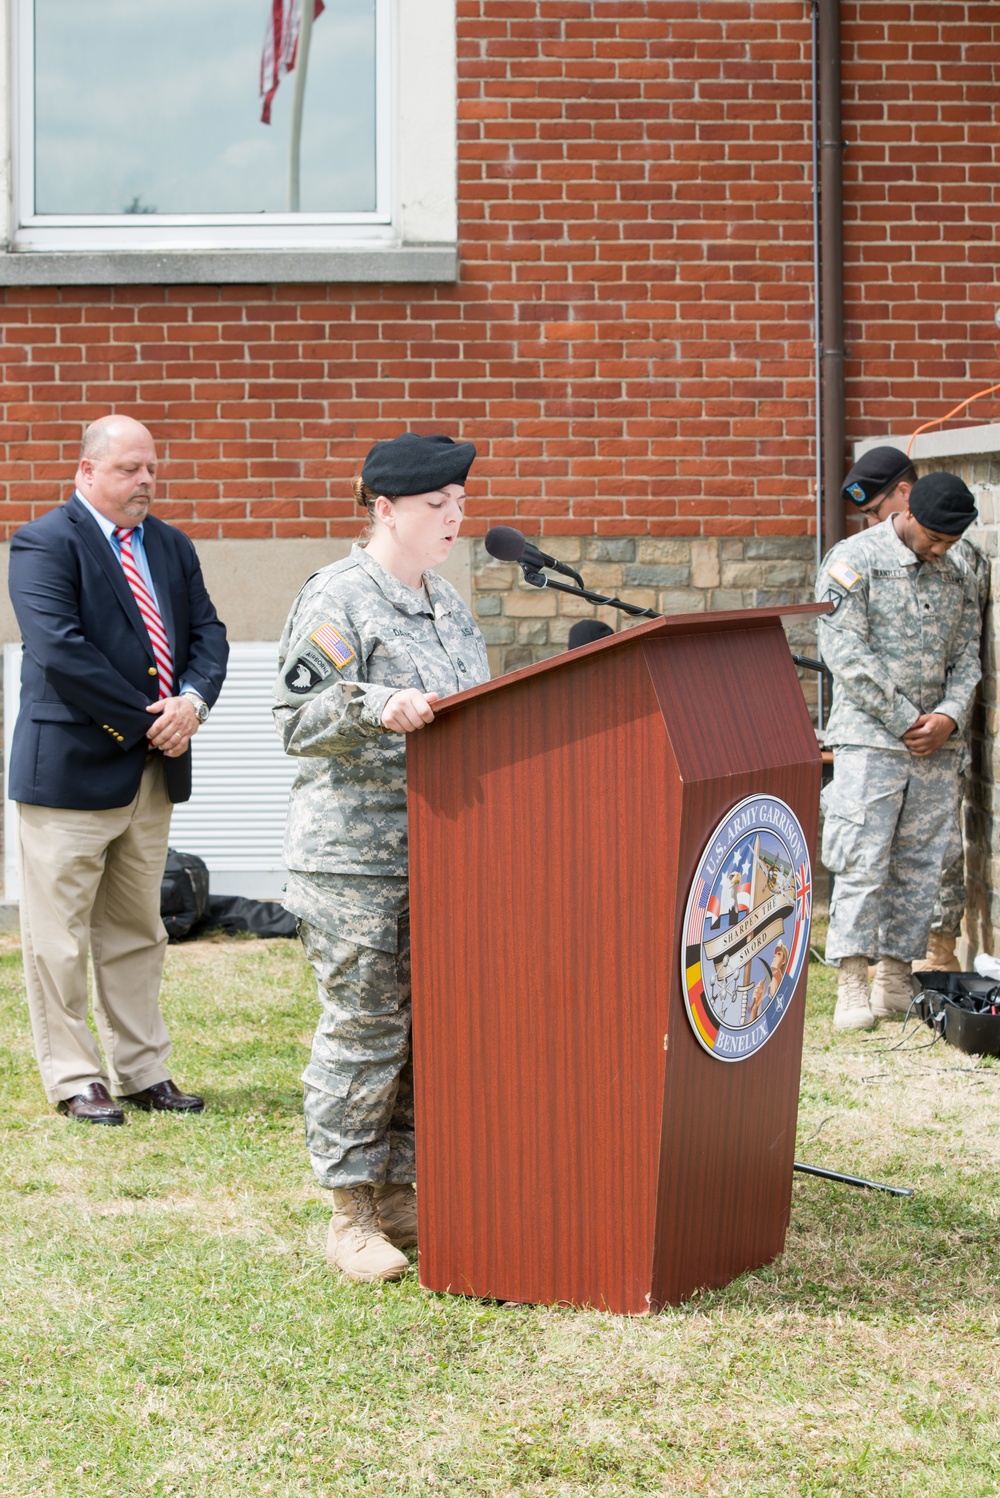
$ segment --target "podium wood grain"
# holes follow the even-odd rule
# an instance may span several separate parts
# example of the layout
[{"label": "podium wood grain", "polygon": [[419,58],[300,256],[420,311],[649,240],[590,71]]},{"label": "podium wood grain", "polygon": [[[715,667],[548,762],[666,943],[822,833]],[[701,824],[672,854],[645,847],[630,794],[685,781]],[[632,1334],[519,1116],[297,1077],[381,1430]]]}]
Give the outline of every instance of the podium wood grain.
[{"label": "podium wood grain", "polygon": [[766,791],[788,801],[814,840],[821,760],[777,611],[658,620],[450,699],[432,725],[408,740],[420,1277],[428,1288],[514,1300],[585,1305],[634,1314],[676,1300],[774,1258],[783,1245],[790,1200],[802,1022],[801,991],[770,1042],[748,1062],[722,1063],[700,1049],[686,1016],[681,985],[679,934],[690,880],[707,838],[724,813],[746,794]]}]

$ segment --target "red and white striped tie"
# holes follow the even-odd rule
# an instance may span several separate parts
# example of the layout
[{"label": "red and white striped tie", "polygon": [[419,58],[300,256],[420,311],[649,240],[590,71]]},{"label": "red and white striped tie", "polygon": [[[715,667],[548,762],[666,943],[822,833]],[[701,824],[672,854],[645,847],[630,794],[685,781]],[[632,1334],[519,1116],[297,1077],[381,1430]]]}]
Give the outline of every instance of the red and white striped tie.
[{"label": "red and white striped tie", "polygon": [[113,533],[119,543],[121,559],[124,571],[148,632],[157,666],[159,679],[159,698],[171,697],[173,689],[173,665],[169,643],[157,605],[138,569],[132,548],[133,530],[127,528],[117,527]]}]

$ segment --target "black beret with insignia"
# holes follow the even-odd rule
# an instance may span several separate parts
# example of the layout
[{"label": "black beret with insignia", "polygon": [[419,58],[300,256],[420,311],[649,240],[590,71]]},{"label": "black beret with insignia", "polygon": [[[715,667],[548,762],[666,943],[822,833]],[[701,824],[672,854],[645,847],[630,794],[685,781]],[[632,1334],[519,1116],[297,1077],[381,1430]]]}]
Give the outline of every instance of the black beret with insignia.
[{"label": "black beret with insignia", "polygon": [[377,443],[367,455],[361,475],[363,483],[378,494],[394,497],[426,493],[441,489],[450,484],[464,484],[476,455],[475,445],[471,442],[456,442],[446,435],[423,436],[410,432],[404,432],[395,438]]},{"label": "black beret with insignia", "polygon": [[945,535],[961,535],[976,519],[978,514],[973,494],[963,481],[956,475],[945,472],[933,472],[920,479],[911,490],[909,501],[910,514],[926,529]]},{"label": "black beret with insignia", "polygon": [[913,462],[902,450],[885,444],[869,450],[856,462],[847,475],[842,490],[843,497],[859,507],[869,504],[874,498],[913,470]]}]

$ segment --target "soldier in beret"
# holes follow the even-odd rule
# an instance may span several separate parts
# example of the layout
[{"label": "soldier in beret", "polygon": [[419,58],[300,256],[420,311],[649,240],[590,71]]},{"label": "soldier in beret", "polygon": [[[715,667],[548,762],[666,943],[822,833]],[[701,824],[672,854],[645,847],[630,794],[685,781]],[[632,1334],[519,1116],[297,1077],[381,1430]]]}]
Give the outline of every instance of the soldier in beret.
[{"label": "soldier in beret", "polygon": [[842,491],[845,501],[866,517],[868,524],[875,524],[904,509],[917,475],[912,462],[905,452],[892,446],[884,445],[868,450],[854,465],[845,478]]},{"label": "soldier in beret", "polygon": [[[911,997],[911,963],[924,955],[942,867],[956,821],[965,732],[980,671],[981,614],[976,580],[953,555],[957,541],[976,517],[974,497],[958,476],[935,472],[912,485],[906,508],[836,546],[822,562],[815,596],[834,608],[819,620],[819,650],[834,675],[835,695],[825,741],[836,750],[833,782],[824,791],[823,861],[835,876],[826,957],[839,967],[836,1029],[871,1029],[878,1019],[907,1012]],[[869,996],[868,959],[877,959],[875,979]]]},{"label": "soldier in beret", "polygon": [[[961,809],[968,792],[968,770],[971,759],[967,736],[962,761],[958,812],[946,856],[925,957],[914,964],[914,970],[957,971],[959,966],[955,951],[966,907],[966,878]],[[871,525],[879,524],[887,518],[906,509],[917,475],[909,456],[897,447],[885,445],[868,450],[854,465],[844,480],[843,497]],[[985,612],[990,590],[990,562],[969,535],[962,535],[949,554],[954,561],[967,568],[977,590],[981,617]]]},{"label": "soldier in beret", "polygon": [[299,935],[317,977],[321,1013],[304,1079],[306,1142],[317,1178],[334,1196],[327,1248],[328,1263],[356,1281],[393,1280],[409,1268],[402,1249],[416,1243],[413,1095],[410,1053],[410,978],[405,735],[432,721],[438,699],[489,679],[486,646],[468,607],[455,589],[431,569],[448,558],[462,523],[466,478],[476,453],[472,443],[405,433],[370,450],[354,494],[367,513],[369,526],[349,556],[309,578],[293,604],[280,646],[275,718],[287,752],[301,758],[290,801],[285,850],[289,878],[283,903],[299,920]]}]

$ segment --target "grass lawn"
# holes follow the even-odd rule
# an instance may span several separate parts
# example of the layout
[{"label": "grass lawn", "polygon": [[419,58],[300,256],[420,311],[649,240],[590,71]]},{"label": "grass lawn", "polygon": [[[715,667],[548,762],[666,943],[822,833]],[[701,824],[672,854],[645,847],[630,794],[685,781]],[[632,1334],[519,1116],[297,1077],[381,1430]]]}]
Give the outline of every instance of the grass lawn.
[{"label": "grass lawn", "polygon": [[796,1176],[787,1251],[774,1266],[645,1320],[500,1305],[421,1293],[414,1277],[386,1288],[353,1287],[329,1275],[322,1259],[329,1205],[312,1181],[301,1143],[299,1076],[313,1023],[312,980],[293,942],[207,941],[169,951],[164,1001],[174,1036],[176,1080],[208,1094],[209,1111],[195,1119],[133,1114],[126,1130],[83,1129],[47,1107],[32,1064],[17,945],[6,937],[0,950],[5,1141],[0,1179],[3,1317],[0,1332],[0,1481],[4,1495],[456,1494],[822,1495],[829,1498],[996,1498],[1000,1493],[1000,1116],[1000,1065],[980,1064],[918,1031],[897,1051],[898,1023],[865,1037],[832,1034],[832,974],[816,963],[811,970],[797,1158],[918,1188],[907,1201]]}]

